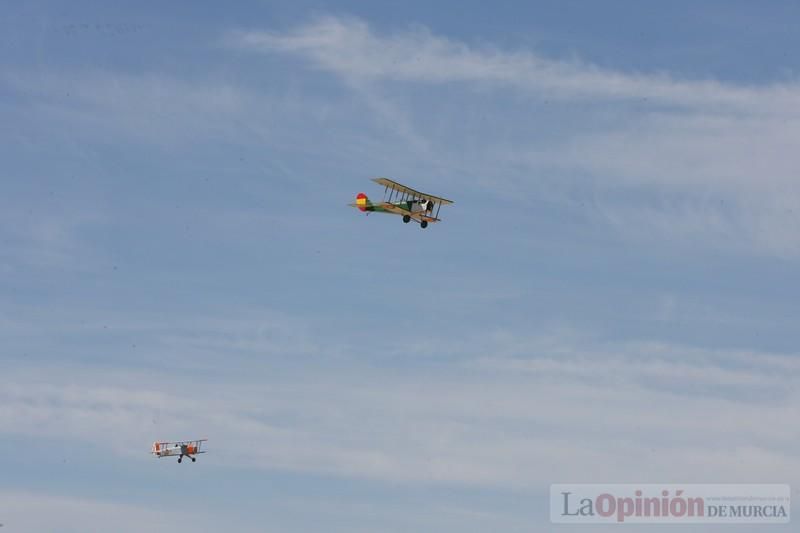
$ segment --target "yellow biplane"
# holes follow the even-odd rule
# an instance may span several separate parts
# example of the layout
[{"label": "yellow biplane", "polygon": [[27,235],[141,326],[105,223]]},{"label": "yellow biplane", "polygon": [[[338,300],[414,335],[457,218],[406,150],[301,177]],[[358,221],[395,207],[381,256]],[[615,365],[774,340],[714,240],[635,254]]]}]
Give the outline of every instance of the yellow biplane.
[{"label": "yellow biplane", "polygon": [[452,204],[452,201],[428,194],[422,193],[386,178],[373,178],[373,181],[385,187],[383,201],[375,203],[371,202],[365,193],[359,193],[356,197],[356,202],[349,205],[369,214],[371,212],[379,212],[400,215],[404,223],[414,220],[424,229],[431,223],[439,222],[438,214],[442,205]]}]

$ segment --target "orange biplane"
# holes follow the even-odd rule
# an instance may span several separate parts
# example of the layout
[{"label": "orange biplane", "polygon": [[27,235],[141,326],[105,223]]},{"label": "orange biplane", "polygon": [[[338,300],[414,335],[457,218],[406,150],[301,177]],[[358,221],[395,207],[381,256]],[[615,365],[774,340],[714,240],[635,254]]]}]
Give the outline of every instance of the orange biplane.
[{"label": "orange biplane", "polygon": [[196,461],[195,455],[206,452],[200,449],[203,443],[208,439],[200,439],[198,440],[172,442],[157,442],[153,443],[151,453],[159,458],[164,457],[178,456],[177,462],[181,463],[184,456],[190,458],[192,462]]}]

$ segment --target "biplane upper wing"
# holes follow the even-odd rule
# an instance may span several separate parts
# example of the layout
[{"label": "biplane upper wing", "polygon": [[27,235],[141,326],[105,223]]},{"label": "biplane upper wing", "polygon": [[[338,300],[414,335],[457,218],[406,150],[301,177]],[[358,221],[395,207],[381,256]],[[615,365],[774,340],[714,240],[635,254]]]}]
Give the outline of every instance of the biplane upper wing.
[{"label": "biplane upper wing", "polygon": [[373,181],[387,188],[398,192],[407,194],[413,197],[431,201],[443,205],[452,204],[453,201],[432,195],[420,192],[405,186],[387,178],[379,177],[377,178],[373,178]]},{"label": "biplane upper wing", "polygon": [[198,444],[202,442],[206,442],[208,439],[203,438],[205,439],[198,439],[179,441],[165,443],[168,444],[179,445],[194,444]]},{"label": "biplane upper wing", "polygon": [[158,455],[172,455],[175,451],[185,446],[191,448],[191,454],[206,453],[205,451],[201,450],[202,444],[200,444],[209,440],[204,438],[205,439],[200,439],[181,441],[176,441],[172,442],[164,441],[154,442],[152,449],[152,453]]},{"label": "biplane upper wing", "polygon": [[207,441],[207,439],[195,439],[197,440],[184,441],[180,443],[180,444],[189,446],[193,448],[195,454],[206,453],[205,451],[201,450],[202,443]]}]

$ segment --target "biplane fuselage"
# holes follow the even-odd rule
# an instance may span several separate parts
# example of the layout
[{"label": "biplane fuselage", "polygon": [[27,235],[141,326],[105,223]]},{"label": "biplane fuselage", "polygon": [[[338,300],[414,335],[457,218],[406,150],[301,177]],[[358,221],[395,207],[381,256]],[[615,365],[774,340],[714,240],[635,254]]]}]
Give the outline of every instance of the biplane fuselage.
[{"label": "biplane fuselage", "polygon": [[423,229],[430,223],[439,222],[438,213],[442,205],[451,204],[450,200],[422,193],[385,178],[376,178],[372,180],[385,187],[384,198],[382,202],[371,202],[365,193],[359,193],[356,198],[356,203],[349,204],[365,213],[376,212],[393,214],[401,216],[405,224],[413,220],[419,223]]},{"label": "biplane fuselage", "polygon": [[363,211],[374,212],[382,212],[400,214],[425,214],[428,210],[417,202],[412,200],[393,202],[383,202],[376,204],[372,203],[367,197]]}]

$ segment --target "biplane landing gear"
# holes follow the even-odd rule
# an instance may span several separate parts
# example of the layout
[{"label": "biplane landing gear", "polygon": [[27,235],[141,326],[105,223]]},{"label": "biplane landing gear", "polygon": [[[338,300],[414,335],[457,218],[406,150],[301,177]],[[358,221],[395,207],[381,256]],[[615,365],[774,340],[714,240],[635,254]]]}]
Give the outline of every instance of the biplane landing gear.
[{"label": "biplane landing gear", "polygon": [[402,219],[404,223],[409,223],[411,219],[410,215],[404,215]]},{"label": "biplane landing gear", "polygon": [[423,229],[427,227],[428,226],[428,222],[424,220],[422,222],[421,220],[420,227]]},{"label": "biplane landing gear", "polygon": [[193,463],[196,462],[196,458],[192,457],[191,458],[191,459]]},{"label": "biplane landing gear", "polygon": [[179,457],[177,461],[180,464],[182,461],[183,455],[179,456]]}]

